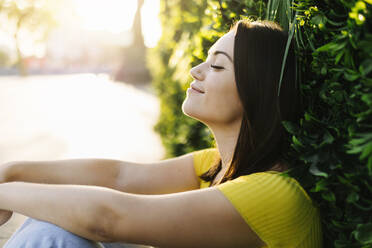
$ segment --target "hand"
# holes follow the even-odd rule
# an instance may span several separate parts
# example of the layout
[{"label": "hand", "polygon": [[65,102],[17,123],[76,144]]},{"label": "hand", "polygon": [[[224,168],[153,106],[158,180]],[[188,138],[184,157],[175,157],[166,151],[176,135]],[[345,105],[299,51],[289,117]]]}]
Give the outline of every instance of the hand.
[{"label": "hand", "polygon": [[12,211],[2,210],[0,208],[0,226],[1,226],[7,222],[12,216],[13,212]]}]

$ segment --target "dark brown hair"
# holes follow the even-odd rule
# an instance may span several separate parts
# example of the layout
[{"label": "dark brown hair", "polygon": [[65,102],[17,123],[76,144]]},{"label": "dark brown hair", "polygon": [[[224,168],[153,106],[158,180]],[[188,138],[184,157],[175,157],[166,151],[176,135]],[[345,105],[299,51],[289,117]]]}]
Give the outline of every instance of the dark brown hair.
[{"label": "dark brown hair", "polygon": [[[288,136],[281,123],[282,120],[296,121],[302,111],[300,99],[300,92],[296,82],[296,66],[293,45],[290,46],[286,60],[279,97],[278,89],[283,59],[288,38],[288,34],[276,23],[269,21],[258,21],[240,20],[233,25],[231,30],[235,32],[234,45],[234,66],[236,83],[240,99],[244,109],[239,135],[231,162],[224,176],[217,184],[245,175],[268,170],[278,163],[286,164],[283,156],[289,147]],[[218,157],[214,166],[199,177],[206,181],[213,181],[221,168],[221,159]]]}]

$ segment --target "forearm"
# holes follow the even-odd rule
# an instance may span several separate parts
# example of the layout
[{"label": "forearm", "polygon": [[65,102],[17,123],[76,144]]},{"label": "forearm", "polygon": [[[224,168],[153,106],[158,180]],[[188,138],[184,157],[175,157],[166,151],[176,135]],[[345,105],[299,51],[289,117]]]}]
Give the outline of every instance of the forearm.
[{"label": "forearm", "polygon": [[17,181],[52,184],[65,184],[90,185],[106,187],[115,189],[117,176],[120,170],[120,164],[123,161],[110,159],[66,159],[64,160],[38,161],[14,161],[9,163],[4,170],[5,172],[5,182],[12,182]]},{"label": "forearm", "polygon": [[0,209],[10,210],[33,218],[49,222],[57,225],[75,234],[91,240],[109,242],[111,239],[106,231],[109,226],[113,225],[112,211],[111,202],[120,192],[101,187],[72,185],[52,185],[18,182],[0,184]]}]

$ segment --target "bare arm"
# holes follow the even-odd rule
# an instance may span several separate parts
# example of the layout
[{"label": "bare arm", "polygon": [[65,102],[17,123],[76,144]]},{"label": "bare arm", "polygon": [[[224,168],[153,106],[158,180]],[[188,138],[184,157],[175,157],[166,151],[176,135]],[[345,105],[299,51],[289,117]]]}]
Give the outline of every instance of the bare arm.
[{"label": "bare arm", "polygon": [[51,184],[65,184],[90,185],[106,187],[115,189],[116,185],[116,179],[120,170],[120,165],[124,161],[109,159],[98,159],[92,158],[90,159],[71,159],[42,161],[13,161],[4,165],[2,174],[3,182],[11,182],[18,181]]},{"label": "bare arm", "polygon": [[107,205],[118,191],[102,187],[91,186],[42,184],[18,182],[0,183],[0,209],[12,211],[37,219],[49,222],[57,225],[71,232],[88,239],[98,241],[109,241],[104,234],[101,228],[107,224],[108,214],[112,212],[107,210]]},{"label": "bare arm", "polygon": [[243,219],[237,211],[224,195],[214,187],[178,193],[158,195],[140,195],[121,192],[103,187],[71,185],[51,185],[17,182],[0,184],[0,209],[10,210],[57,225],[75,234],[91,240],[109,242],[119,241],[151,245],[162,247],[211,247],[215,248],[224,247],[262,247],[264,244]]},{"label": "bare arm", "polygon": [[51,184],[64,184],[87,185],[106,187],[124,192],[140,194],[161,194],[179,192],[191,190],[200,188],[194,169],[193,160],[193,155],[190,153],[181,156],[152,163],[137,163],[125,161],[109,159],[73,159],[42,161],[13,161],[0,166],[0,182],[12,182],[16,181]]}]

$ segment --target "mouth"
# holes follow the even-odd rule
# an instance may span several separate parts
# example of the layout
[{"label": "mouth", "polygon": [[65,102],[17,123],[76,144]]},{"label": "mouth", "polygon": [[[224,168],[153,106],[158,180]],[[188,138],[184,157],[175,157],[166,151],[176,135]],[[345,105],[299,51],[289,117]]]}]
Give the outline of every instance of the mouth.
[{"label": "mouth", "polygon": [[198,92],[199,93],[205,94],[204,93],[204,92],[192,86],[190,88],[193,90]]}]

